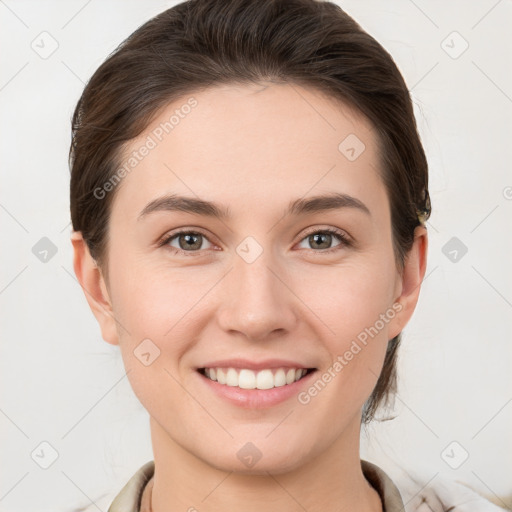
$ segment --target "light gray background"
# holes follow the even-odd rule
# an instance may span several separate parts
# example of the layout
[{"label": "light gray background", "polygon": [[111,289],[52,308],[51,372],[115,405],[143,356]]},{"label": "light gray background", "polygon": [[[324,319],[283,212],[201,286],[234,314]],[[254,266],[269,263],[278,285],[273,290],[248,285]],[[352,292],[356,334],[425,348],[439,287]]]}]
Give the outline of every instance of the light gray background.
[{"label": "light gray background", "polygon": [[[416,313],[405,331],[399,365],[400,381],[395,420],[372,426],[362,440],[362,455],[392,473],[397,466],[420,475],[423,485],[442,477],[464,482],[501,506],[512,506],[512,384],[510,374],[512,359],[512,274],[511,270],[512,162],[512,40],[507,32],[512,23],[512,2],[491,0],[470,1],[355,0],[337,2],[393,55],[412,93],[419,127],[429,161],[433,214],[428,224],[430,240],[428,269]],[[70,236],[68,151],[70,139],[70,116],[87,80],[111,51],[139,25],[175,3],[162,1],[26,1],[0,0],[0,38],[1,180],[0,205],[1,237],[0,296],[2,331],[0,366],[1,389],[0,410],[1,453],[0,511],[58,511],[86,505],[104,495],[92,509],[106,511],[111,499],[140,466],[152,458],[147,414],[131,391],[117,348],[105,343],[73,273]],[[57,253],[44,264],[31,250],[45,236],[56,246]],[[455,236],[469,251],[453,262],[442,249]],[[39,466],[50,461],[52,449],[40,443],[48,442],[59,456],[47,470]],[[461,458],[466,450],[470,457],[455,470],[448,463]],[[59,46],[51,55],[40,55],[50,51],[53,43]]]}]

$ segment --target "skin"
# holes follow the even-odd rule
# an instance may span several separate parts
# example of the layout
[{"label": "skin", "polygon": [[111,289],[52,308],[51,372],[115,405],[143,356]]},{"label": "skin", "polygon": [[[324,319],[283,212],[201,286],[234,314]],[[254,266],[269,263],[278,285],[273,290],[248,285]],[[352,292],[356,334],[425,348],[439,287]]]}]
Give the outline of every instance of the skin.
[{"label": "skin", "polygon": [[[361,408],[375,386],[383,364],[387,342],[402,330],[414,312],[426,266],[427,234],[424,226],[416,229],[415,240],[402,273],[397,268],[392,246],[390,211],[386,190],[380,176],[375,134],[371,124],[356,111],[313,90],[289,84],[217,85],[167,105],[143,134],[126,147],[127,154],[140,147],[150,133],[193,95],[199,104],[118,184],[109,226],[109,281],[93,261],[79,231],[72,234],[75,271],[106,342],[119,346],[133,391],[149,413],[155,468],[152,502],[153,512],[196,509],[202,511],[381,511],[380,497],[363,476],[359,461]],[[261,360],[276,357],[304,362],[324,373],[350,347],[352,341],[398,301],[402,308],[356,356],[305,406],[295,396],[273,407],[254,410],[233,405],[210,391],[195,369],[207,361],[236,357]],[[210,200],[229,208],[233,218],[224,221],[186,212],[155,212],[137,221],[137,217],[147,203],[167,192]],[[335,191],[352,195],[368,206],[370,216],[353,207],[282,217],[289,200]],[[203,232],[193,255],[174,254],[171,247],[180,248],[179,237],[159,248],[156,241],[180,228]],[[305,228],[338,228],[350,236],[355,244],[347,247],[335,237],[325,246],[314,245]],[[337,148],[348,134],[356,134],[366,148],[355,161],[349,161]],[[146,367],[132,352],[147,337],[160,349],[160,356]],[[264,252],[250,264],[235,251],[248,235],[255,239]],[[236,453],[250,440],[263,455],[251,469],[241,462]]]}]

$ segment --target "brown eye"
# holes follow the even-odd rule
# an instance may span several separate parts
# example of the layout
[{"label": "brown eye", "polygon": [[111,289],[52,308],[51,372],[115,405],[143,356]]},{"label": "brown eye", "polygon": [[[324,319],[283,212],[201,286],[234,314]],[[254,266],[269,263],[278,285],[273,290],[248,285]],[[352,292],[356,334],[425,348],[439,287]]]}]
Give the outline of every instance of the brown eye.
[{"label": "brown eye", "polygon": [[202,244],[202,235],[194,233],[188,233],[184,234],[179,234],[177,239],[181,249],[186,250],[196,249],[200,249]]},{"label": "brown eye", "polygon": [[333,236],[328,233],[318,233],[311,235],[309,235],[308,240],[310,244],[313,248],[326,249],[330,248],[332,242]]},{"label": "brown eye", "polygon": [[[329,228],[315,231],[307,235],[301,242],[302,244],[305,240],[308,246],[307,249],[319,249],[314,252],[328,252],[337,250],[351,245],[349,238],[341,231]],[[332,246],[334,239],[339,241],[336,245]]]},{"label": "brown eye", "polygon": [[192,231],[180,231],[165,238],[160,245],[165,246],[178,253],[192,253],[200,251],[202,249],[206,249],[203,246],[203,242],[208,240],[204,234]]}]

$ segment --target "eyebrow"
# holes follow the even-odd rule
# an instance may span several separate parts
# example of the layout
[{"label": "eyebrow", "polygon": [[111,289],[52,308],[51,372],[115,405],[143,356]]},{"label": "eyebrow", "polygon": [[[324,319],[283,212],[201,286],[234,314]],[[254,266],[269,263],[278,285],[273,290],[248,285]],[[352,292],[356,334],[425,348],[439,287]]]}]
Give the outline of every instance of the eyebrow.
[{"label": "eyebrow", "polygon": [[[155,199],[148,203],[140,213],[137,220],[141,220],[151,213],[165,211],[179,211],[216,218],[222,220],[228,220],[231,216],[230,209],[217,204],[217,203],[197,198],[181,196],[174,194],[170,194]],[[364,203],[355,197],[342,193],[331,193],[307,198],[300,198],[290,202],[284,216],[294,215],[298,216],[304,214],[337,209],[349,208],[358,210],[370,216],[370,211]]]}]

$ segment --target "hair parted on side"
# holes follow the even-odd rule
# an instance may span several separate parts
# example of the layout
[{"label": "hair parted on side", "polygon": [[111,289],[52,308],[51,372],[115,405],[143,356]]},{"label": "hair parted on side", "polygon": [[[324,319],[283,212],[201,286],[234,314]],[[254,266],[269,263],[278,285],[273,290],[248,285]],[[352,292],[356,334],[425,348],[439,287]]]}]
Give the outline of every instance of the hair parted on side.
[{"label": "hair parted on side", "polygon": [[[142,133],[163,107],[176,100],[217,84],[241,84],[269,82],[295,84],[315,89],[356,109],[370,121],[377,134],[381,167],[380,172],[390,201],[393,243],[397,268],[401,271],[414,239],[414,229],[429,218],[431,209],[428,187],[428,165],[417,129],[411,98],[404,80],[390,54],[337,5],[328,1],[310,0],[187,0],[161,13],[143,24],[111,53],[89,80],[76,106],[72,120],[72,139],[69,156],[71,174],[70,205],[73,230],[81,232],[92,256],[108,280],[108,234],[110,214],[118,186],[99,200],[94,191],[110,180],[118,168],[125,144]],[[363,409],[362,423],[369,423],[380,406],[388,405],[397,388],[396,363],[401,334],[389,341],[382,371],[375,387]]]}]

